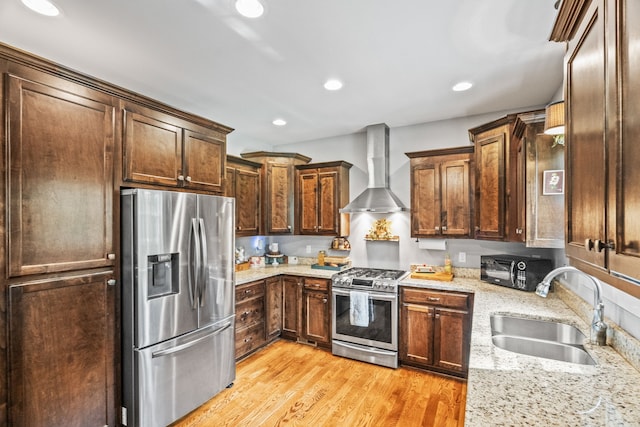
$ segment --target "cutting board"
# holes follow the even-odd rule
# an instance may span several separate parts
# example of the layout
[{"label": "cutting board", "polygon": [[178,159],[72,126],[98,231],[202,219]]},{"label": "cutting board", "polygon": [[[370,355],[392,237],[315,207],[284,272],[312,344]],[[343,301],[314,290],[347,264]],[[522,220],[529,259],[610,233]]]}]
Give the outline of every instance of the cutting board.
[{"label": "cutting board", "polygon": [[430,280],[443,281],[452,281],[454,276],[452,273],[441,272],[429,273],[419,273],[415,272],[410,275],[411,278],[416,279]]}]

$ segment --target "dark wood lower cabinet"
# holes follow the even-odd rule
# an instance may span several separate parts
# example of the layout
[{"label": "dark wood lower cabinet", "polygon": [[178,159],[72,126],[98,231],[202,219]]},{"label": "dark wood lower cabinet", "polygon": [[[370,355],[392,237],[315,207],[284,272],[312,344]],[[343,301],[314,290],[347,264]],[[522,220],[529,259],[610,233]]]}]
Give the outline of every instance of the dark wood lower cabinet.
[{"label": "dark wood lower cabinet", "polygon": [[302,295],[302,302],[303,310],[302,317],[303,321],[301,334],[304,339],[315,342],[318,346],[327,347],[331,345],[331,327],[330,304],[330,298],[329,293],[330,283],[330,279],[305,278]]},{"label": "dark wood lower cabinet", "polygon": [[283,306],[283,320],[282,337],[295,340],[300,336],[302,317],[301,303],[302,293],[303,279],[295,276],[283,276],[283,296],[282,300]]},{"label": "dark wood lower cabinet", "polygon": [[473,301],[473,294],[458,292],[448,292],[405,287],[401,289],[400,324],[400,359],[401,363],[461,377],[467,377],[470,346],[471,324]]},{"label": "dark wood lower cabinet", "polygon": [[283,325],[283,286],[281,276],[266,279],[266,333],[266,339],[269,341],[280,336]]},{"label": "dark wood lower cabinet", "polygon": [[265,344],[265,280],[258,281],[245,284],[236,287],[235,296],[236,301],[235,342],[236,359],[240,359]]},{"label": "dark wood lower cabinet", "polygon": [[114,298],[115,286],[108,286],[107,281],[113,277],[112,271],[95,274],[15,285],[9,288],[9,391],[9,426],[94,426],[115,425],[114,380]]}]

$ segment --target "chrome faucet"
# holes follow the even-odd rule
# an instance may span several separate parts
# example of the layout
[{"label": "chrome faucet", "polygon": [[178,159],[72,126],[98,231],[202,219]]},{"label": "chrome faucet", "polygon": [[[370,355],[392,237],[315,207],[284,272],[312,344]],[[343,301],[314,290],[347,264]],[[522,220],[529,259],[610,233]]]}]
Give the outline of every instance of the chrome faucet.
[{"label": "chrome faucet", "polygon": [[542,297],[546,297],[549,291],[551,280],[561,273],[568,273],[572,272],[583,276],[589,279],[593,283],[595,292],[594,299],[594,304],[593,317],[591,325],[591,335],[590,340],[593,345],[606,346],[606,336],[607,326],[604,321],[604,304],[602,298],[602,288],[599,280],[592,276],[572,266],[564,266],[555,269],[548,273],[542,281],[538,285],[536,289],[536,294]]}]

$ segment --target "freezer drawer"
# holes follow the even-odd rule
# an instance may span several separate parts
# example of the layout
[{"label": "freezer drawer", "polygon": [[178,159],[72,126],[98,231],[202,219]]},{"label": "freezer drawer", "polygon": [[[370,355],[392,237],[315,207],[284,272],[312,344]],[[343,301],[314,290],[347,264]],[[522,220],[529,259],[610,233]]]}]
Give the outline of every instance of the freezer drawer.
[{"label": "freezer drawer", "polygon": [[[172,340],[134,352],[135,380],[138,384],[134,405],[134,422],[128,421],[128,426],[152,427],[167,425],[197,408],[233,382],[235,378],[234,339],[234,315],[220,322]],[[130,414],[132,408],[127,408]]]}]

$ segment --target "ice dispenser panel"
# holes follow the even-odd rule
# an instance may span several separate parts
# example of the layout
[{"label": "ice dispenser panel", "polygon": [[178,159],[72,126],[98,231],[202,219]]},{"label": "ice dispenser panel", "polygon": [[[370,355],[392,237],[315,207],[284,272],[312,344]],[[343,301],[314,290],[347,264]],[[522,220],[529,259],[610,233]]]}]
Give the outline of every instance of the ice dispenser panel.
[{"label": "ice dispenser panel", "polygon": [[148,255],[149,274],[148,287],[147,291],[148,299],[171,294],[175,294],[179,292],[179,253],[171,253],[169,254]]}]

